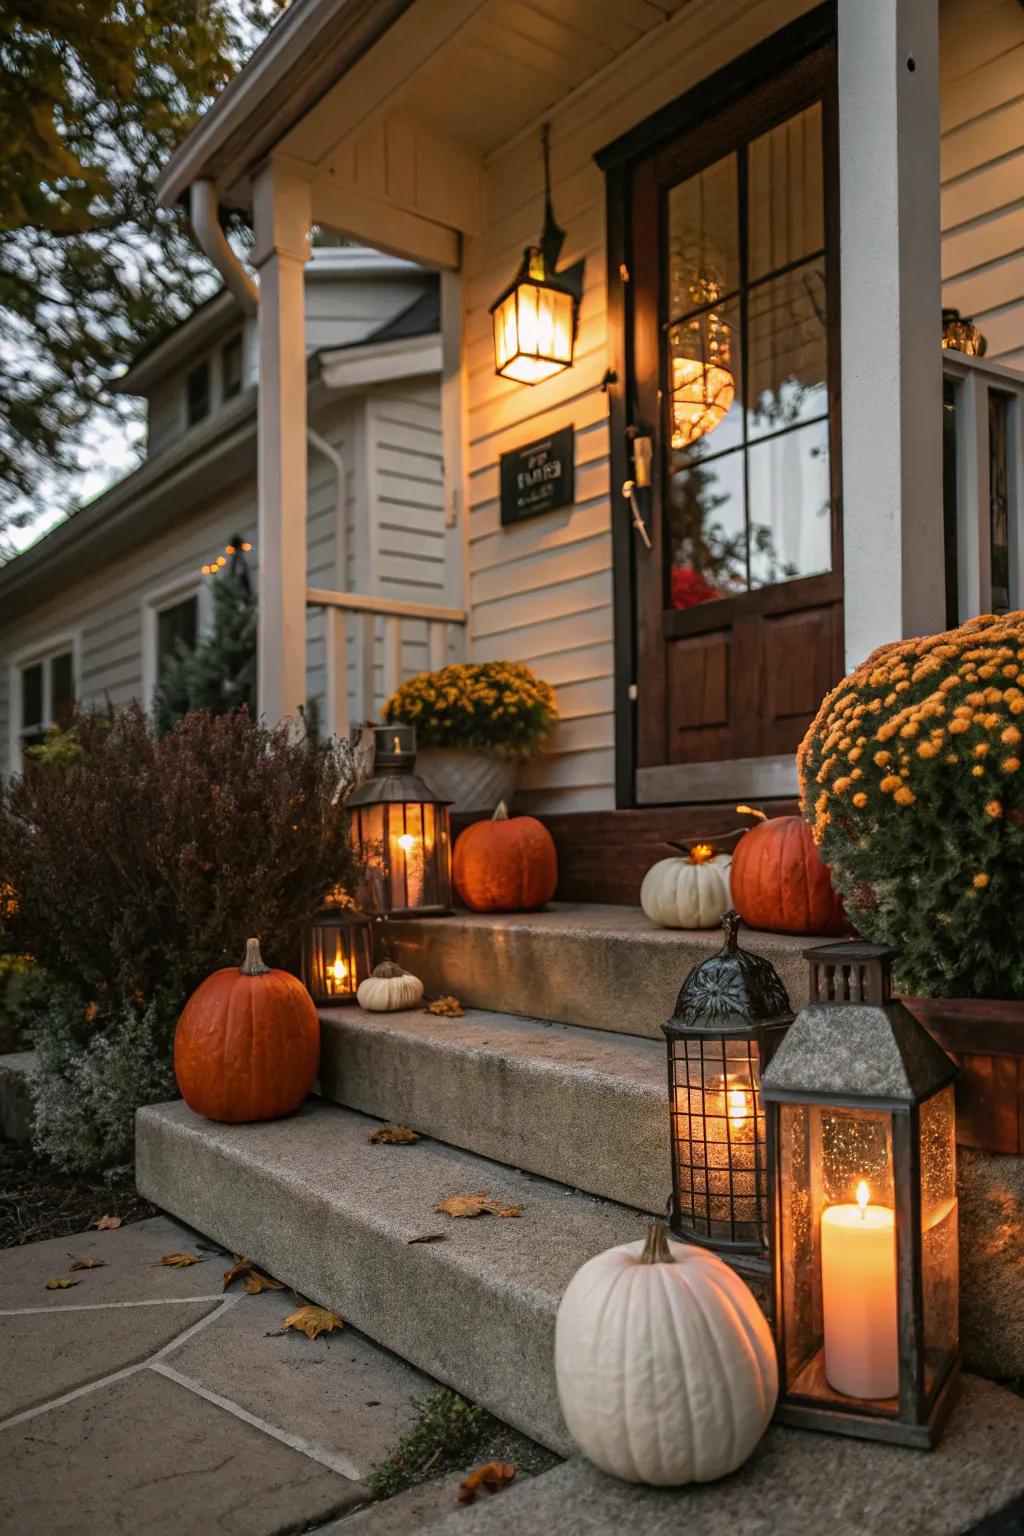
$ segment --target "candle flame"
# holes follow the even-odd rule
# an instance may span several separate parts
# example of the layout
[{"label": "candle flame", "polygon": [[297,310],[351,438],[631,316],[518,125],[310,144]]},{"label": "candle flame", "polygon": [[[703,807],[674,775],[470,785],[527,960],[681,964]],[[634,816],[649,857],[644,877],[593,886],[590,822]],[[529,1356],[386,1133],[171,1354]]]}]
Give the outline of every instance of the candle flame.
[{"label": "candle flame", "polygon": [[714,856],[714,851],[712,846],[707,843],[697,843],[690,848],[689,861],[693,864],[703,864],[711,861]]},{"label": "candle flame", "polygon": [[728,1091],[728,1111],[731,1124],[734,1130],[738,1130],[743,1127],[748,1117],[748,1100],[746,1092],[742,1089],[733,1088]]},{"label": "candle flame", "polygon": [[348,968],[345,962],[339,954],[330,968],[330,974],[335,983],[340,983],[344,982],[348,975]]},{"label": "candle flame", "polygon": [[857,1188],[856,1195],[858,1204],[863,1215],[869,1202],[870,1194],[868,1183],[862,1179],[859,1183]]},{"label": "candle flame", "polygon": [[405,833],[397,838],[398,847],[407,853],[415,846],[416,840],[411,833]]}]

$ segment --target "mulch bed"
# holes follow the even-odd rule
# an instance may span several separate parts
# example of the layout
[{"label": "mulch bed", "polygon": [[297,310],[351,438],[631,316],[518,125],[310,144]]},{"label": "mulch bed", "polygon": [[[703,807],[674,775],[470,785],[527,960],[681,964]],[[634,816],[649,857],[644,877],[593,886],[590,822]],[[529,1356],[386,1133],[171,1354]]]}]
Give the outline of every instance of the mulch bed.
[{"label": "mulch bed", "polygon": [[62,1173],[34,1156],[25,1148],[0,1140],[0,1249],[85,1231],[103,1215],[119,1216],[125,1224],[160,1214],[158,1210],[138,1194],[131,1185],[113,1185],[81,1175]]}]

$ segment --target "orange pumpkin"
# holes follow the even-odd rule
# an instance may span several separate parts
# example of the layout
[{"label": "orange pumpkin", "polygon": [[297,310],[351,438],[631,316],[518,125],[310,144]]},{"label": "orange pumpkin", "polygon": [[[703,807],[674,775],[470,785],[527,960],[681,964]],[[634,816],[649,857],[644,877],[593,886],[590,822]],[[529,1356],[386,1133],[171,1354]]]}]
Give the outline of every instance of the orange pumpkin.
[{"label": "orange pumpkin", "polygon": [[501,801],[490,821],[477,822],[464,829],[456,841],[453,859],[453,875],[456,891],[466,906],[477,911],[526,911],[542,907],[554,897],[558,876],[557,852],[551,835],[538,819],[527,816],[509,818],[505,804]]},{"label": "orange pumpkin", "polygon": [[319,1017],[307,990],[293,975],[265,966],[257,939],[250,938],[241,967],[221,968],[201,983],[186,1004],[177,1026],[174,1042],[174,1064],[180,1090],[190,1108],[208,1118],[233,1124],[279,1118],[296,1110],[310,1090],[319,1065]]},{"label": "orange pumpkin", "polygon": [[834,891],[827,867],[820,860],[810,827],[799,815],[762,820],[742,837],[733,856],[730,877],[733,904],[748,927],[788,933],[830,935],[845,932],[845,919],[841,899]]}]

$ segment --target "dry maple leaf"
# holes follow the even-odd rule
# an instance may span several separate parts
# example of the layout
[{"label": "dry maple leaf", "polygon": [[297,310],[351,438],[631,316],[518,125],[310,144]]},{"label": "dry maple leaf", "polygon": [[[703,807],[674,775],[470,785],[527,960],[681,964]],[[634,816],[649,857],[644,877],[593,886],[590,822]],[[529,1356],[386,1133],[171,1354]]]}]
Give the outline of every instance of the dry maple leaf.
[{"label": "dry maple leaf", "polygon": [[238,1257],[233,1265],[224,1275],[224,1287],[226,1291],[235,1278],[244,1277],[244,1290],[250,1294],[258,1294],[265,1290],[274,1291],[285,1289],[282,1283],[258,1271],[251,1260]]},{"label": "dry maple leaf", "polygon": [[111,1230],[119,1228],[122,1224],[122,1217],[111,1215],[104,1215],[90,1225],[97,1230]]},{"label": "dry maple leaf", "polygon": [[499,1491],[515,1478],[517,1470],[514,1465],[495,1461],[481,1465],[471,1472],[462,1482],[459,1489],[459,1503],[470,1504],[475,1502],[479,1492],[494,1493]]},{"label": "dry maple leaf", "polygon": [[163,1256],[159,1263],[164,1267],[183,1268],[199,1262],[198,1256],[184,1253],[174,1253]]},{"label": "dry maple leaf", "polygon": [[468,1195],[457,1195],[443,1199],[436,1204],[435,1211],[456,1218],[471,1218],[486,1214],[493,1214],[503,1217],[518,1217],[522,1211],[522,1205],[502,1205],[500,1201],[491,1200],[485,1190]]},{"label": "dry maple leaf", "polygon": [[76,1286],[82,1282],[64,1277],[63,1277],[57,1279],[51,1280],[46,1283],[46,1289],[51,1291],[60,1290]]},{"label": "dry maple leaf", "polygon": [[106,1266],[106,1261],[95,1257],[88,1258],[74,1261],[68,1266],[71,1271],[83,1271]]},{"label": "dry maple leaf", "polygon": [[464,1016],[464,1010],[458,998],[452,995],[445,995],[438,998],[426,1005],[425,1011],[432,1015],[455,1018]]},{"label": "dry maple leaf", "polygon": [[345,1326],[342,1319],[327,1309],[317,1305],[307,1304],[289,1315],[284,1321],[284,1328],[303,1332],[309,1339],[314,1340],[322,1333],[328,1333]]},{"label": "dry maple leaf", "polygon": [[387,1123],[376,1128],[369,1136],[369,1142],[376,1144],[409,1144],[415,1142],[420,1138],[409,1127]]}]

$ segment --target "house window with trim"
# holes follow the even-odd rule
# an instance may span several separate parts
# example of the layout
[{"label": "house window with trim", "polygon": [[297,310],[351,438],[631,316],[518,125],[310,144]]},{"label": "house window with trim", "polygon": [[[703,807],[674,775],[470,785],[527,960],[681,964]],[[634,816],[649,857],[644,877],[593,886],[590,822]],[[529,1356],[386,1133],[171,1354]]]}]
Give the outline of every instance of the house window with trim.
[{"label": "house window with trim", "polygon": [[186,379],[186,397],[187,419],[189,426],[196,424],[210,414],[211,404],[210,367],[208,359],[204,361],[189,372]]},{"label": "house window with trim", "polygon": [[242,386],[243,356],[242,335],[237,335],[224,344],[221,354],[221,367],[222,397],[225,401],[239,394]]},{"label": "house window with trim", "polygon": [[73,647],[65,645],[51,653],[36,657],[17,666],[16,686],[18,690],[16,700],[19,748],[19,758],[24,749],[42,743],[50,727],[66,724],[73,714],[75,703],[75,669]]},{"label": "house window with trim", "polygon": [[199,602],[197,592],[192,593],[156,610],[156,667],[158,680],[166,660],[177,652],[179,643],[190,649],[196,645],[199,631]]}]

